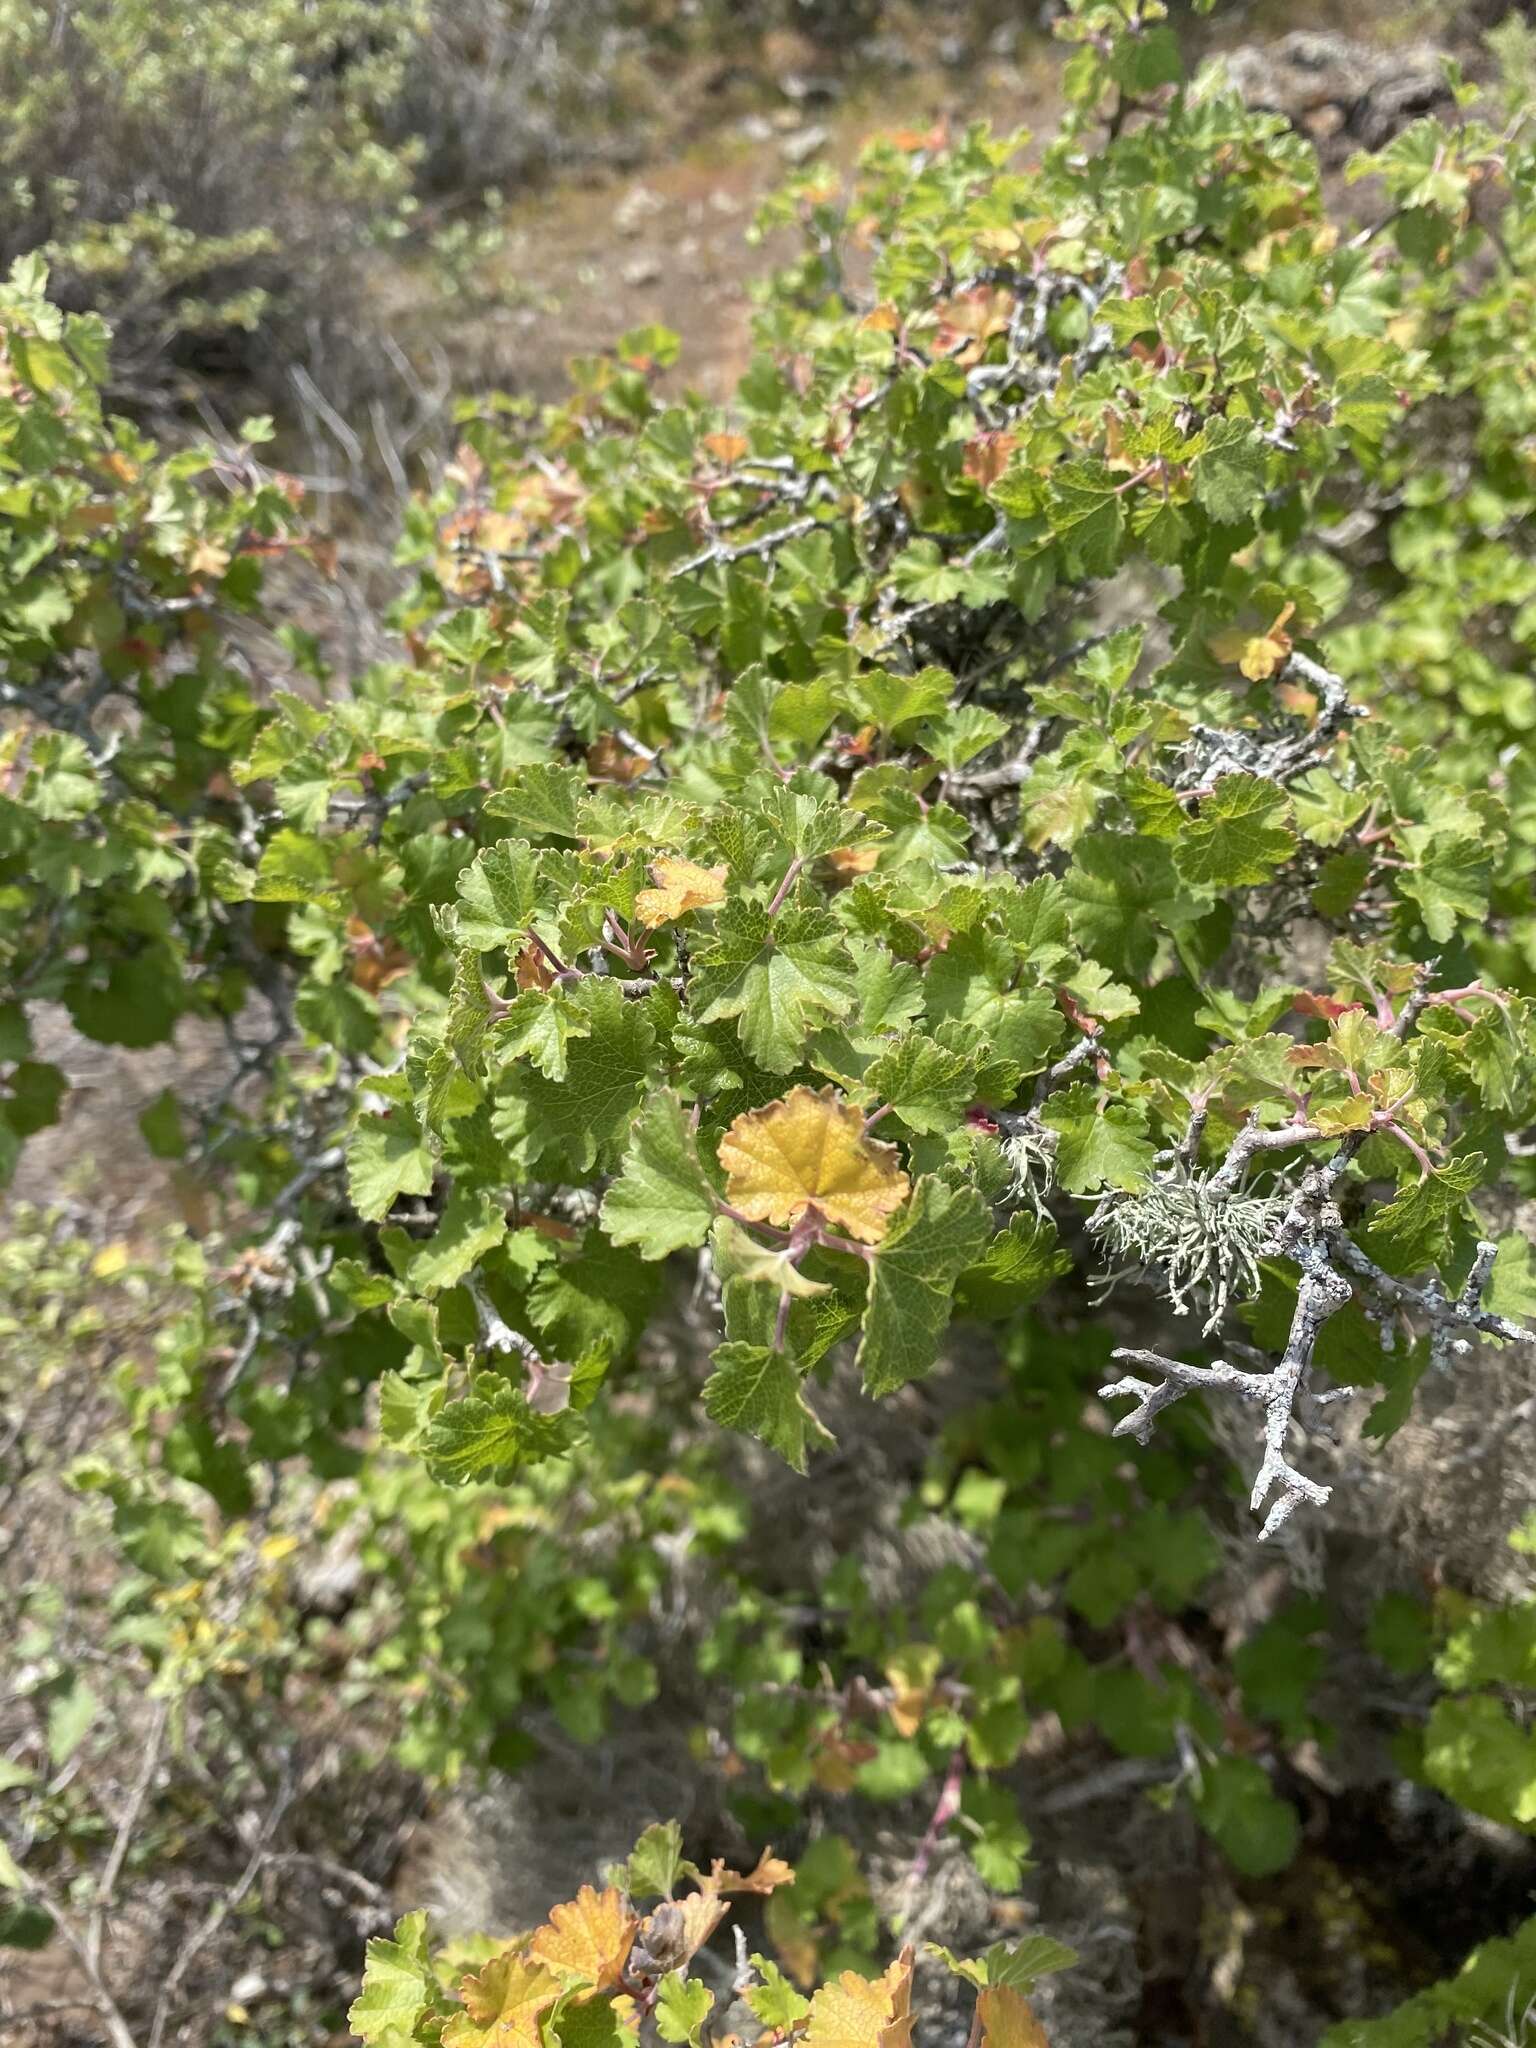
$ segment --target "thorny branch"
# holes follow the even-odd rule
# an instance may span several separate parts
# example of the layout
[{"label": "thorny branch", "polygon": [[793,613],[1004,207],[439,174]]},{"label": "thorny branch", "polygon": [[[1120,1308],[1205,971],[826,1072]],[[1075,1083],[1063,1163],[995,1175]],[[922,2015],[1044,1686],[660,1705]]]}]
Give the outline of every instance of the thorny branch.
[{"label": "thorny branch", "polygon": [[[1126,1377],[1100,1388],[1101,1399],[1133,1398],[1136,1406],[1114,1426],[1113,1434],[1148,1443],[1158,1415],[1191,1391],[1226,1389],[1263,1408],[1262,1455],[1250,1502],[1255,1514],[1269,1503],[1260,1541],[1278,1532],[1301,1503],[1325,1504],[1332,1490],[1298,1471],[1285,1456],[1292,1420],[1350,1395],[1347,1387],[1316,1394],[1311,1386],[1316,1346],[1324,1324],[1362,1291],[1379,1319],[1403,1312],[1429,1326],[1431,1360],[1443,1365],[1470,1351],[1476,1334],[1514,1343],[1531,1341],[1531,1332],[1482,1306],[1498,1247],[1481,1241],[1466,1283],[1453,1299],[1434,1278],[1417,1287],[1386,1274],[1349,1238],[1334,1193],[1369,1132],[1346,1134],[1328,1160],[1308,1165],[1279,1218],[1267,1248],[1291,1259],[1301,1270],[1295,1309],[1282,1357],[1269,1372],[1244,1371],[1220,1359],[1208,1366],[1193,1366],[1144,1349],[1119,1348],[1113,1357],[1147,1368],[1159,1378]],[[1221,1164],[1203,1183],[1204,1196],[1239,1202],[1244,1174],[1257,1153],[1315,1142],[1326,1134],[1299,1116],[1269,1130],[1250,1119]],[[1392,1036],[1404,1041],[1433,997],[1427,968],[1392,1024]],[[1179,1159],[1172,1172],[1185,1173],[1188,1161]],[[1224,1306],[1228,1290],[1224,1285],[1216,1298]]]},{"label": "thorny branch", "polygon": [[1292,647],[1287,657],[1286,673],[1297,677],[1317,693],[1318,709],[1310,724],[1289,723],[1283,731],[1264,733],[1194,724],[1184,752],[1188,792],[1207,788],[1222,776],[1237,773],[1251,774],[1284,786],[1325,759],[1335,740],[1354,721],[1367,715],[1365,708],[1352,702],[1344,679]]}]

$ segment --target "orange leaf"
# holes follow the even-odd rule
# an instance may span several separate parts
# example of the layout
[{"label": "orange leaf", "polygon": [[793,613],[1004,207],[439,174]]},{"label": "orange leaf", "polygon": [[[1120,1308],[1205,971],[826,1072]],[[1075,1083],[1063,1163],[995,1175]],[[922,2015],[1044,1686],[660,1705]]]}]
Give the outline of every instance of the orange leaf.
[{"label": "orange leaf", "polygon": [[531,1936],[529,1956],[600,1991],[618,1982],[638,1924],[638,1917],[628,1909],[623,1892],[610,1888],[598,1894],[591,1886],[583,1886],[574,1901],[554,1907],[548,1922]]},{"label": "orange leaf", "polygon": [[384,986],[408,972],[412,963],[411,955],[393,938],[382,938],[360,918],[354,915],[347,919],[346,932],[353,959],[351,978],[354,985],[370,994],[377,994]]},{"label": "orange leaf", "polygon": [[729,466],[739,460],[749,452],[750,443],[744,435],[726,432],[716,432],[703,437],[702,446],[723,466]]},{"label": "orange leaf", "polygon": [[862,1243],[876,1244],[886,1235],[893,1214],[905,1200],[911,1187],[895,1146],[865,1136],[862,1113],[829,1087],[818,1092],[800,1085],[780,1101],[738,1116],[720,1142],[718,1155],[727,1175],[727,1200],[747,1219],[788,1228],[811,1210]]},{"label": "orange leaf", "polygon": [[992,431],[978,434],[966,446],[962,467],[964,475],[984,489],[998,481],[1006,471],[1011,454],[1018,445],[1018,437],[1006,431]]},{"label": "orange leaf", "polygon": [[1359,1002],[1346,1002],[1328,995],[1320,995],[1301,990],[1294,998],[1291,1007],[1294,1012],[1321,1018],[1331,1021],[1343,1015],[1348,1011],[1363,1008]]},{"label": "orange leaf", "polygon": [[514,960],[514,977],[516,985],[520,990],[547,990],[555,985],[555,973],[540,950],[530,943],[519,951]]},{"label": "orange leaf", "polygon": [[518,2048],[518,2044],[538,2048],[540,2017],[562,1993],[560,1979],[515,1949],[509,1949],[486,1964],[478,1974],[465,1975],[460,1988],[465,2011],[450,2021],[442,2036],[443,2048]]},{"label": "orange leaf", "polygon": [[739,1892],[767,1895],[781,1886],[794,1883],[795,1874],[791,1865],[774,1856],[770,1845],[762,1853],[755,1868],[749,1873],[741,1874],[727,1868],[722,1859],[714,1859],[709,1876],[701,1881],[701,1891],[708,1896]]},{"label": "orange leaf", "polygon": [[594,779],[628,784],[645,773],[650,764],[649,758],[625,747],[615,734],[605,731],[588,749],[586,759],[589,775]]}]

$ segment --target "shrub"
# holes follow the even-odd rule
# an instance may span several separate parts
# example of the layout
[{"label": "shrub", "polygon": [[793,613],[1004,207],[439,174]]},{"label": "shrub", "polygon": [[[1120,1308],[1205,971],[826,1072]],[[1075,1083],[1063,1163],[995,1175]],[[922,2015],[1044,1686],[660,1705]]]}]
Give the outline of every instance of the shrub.
[{"label": "shrub", "polygon": [[[1388,209],[1363,224],[1329,215],[1309,145],[1205,76],[1187,86],[1159,8],[1082,2],[1067,16],[1069,120],[1036,158],[1022,137],[874,143],[849,194],[811,167],[766,212],[802,249],[762,293],[757,354],[729,409],[659,395],[676,338],[651,328],[576,366],[567,404],[466,406],[453,468],[406,523],[399,655],[339,690],[292,631],[290,687],[257,695],[227,637],[292,509],[253,469],[218,503],[96,411],[98,328],[59,321],[25,273],[7,298],[10,555],[45,595],[10,603],[26,708],[4,811],[12,977],[98,1034],[160,1038],[188,1008],[264,1029],[213,1116],[153,1113],[152,1142],[227,1175],[253,1220],[170,1384],[178,1479],[219,1499],[233,1472],[351,1479],[404,1602],[395,1676],[421,1649],[451,1680],[407,1717],[415,1759],[436,1773],[518,1759],[546,1707],[585,1741],[655,1696],[685,1719],[736,1823],[762,1839],[857,1793],[911,1825],[906,1914],[939,1854],[1012,1894],[1031,1851],[1029,1740],[1046,1717],[1197,1824],[1245,1880],[1274,1879],[1303,1849],[1291,1764],[1328,1735],[1323,1693],[1363,1650],[1352,1615],[1301,1588],[1228,1645],[1227,1559],[1275,1537],[1304,1574],[1365,1462],[1334,1439],[1347,1400],[1383,1443],[1430,1388],[1475,1402],[1479,1346],[1529,1342],[1530,1244],[1489,1219],[1532,1184],[1535,815],[1524,733],[1532,610],[1531,158],[1519,121],[1418,122],[1372,160]],[[1491,1743],[1478,1762],[1442,1703],[1411,1766],[1462,1804],[1529,1826],[1521,1617],[1473,1683],[1449,1611],[1440,1674]],[[767,1925],[813,1971],[859,1889],[835,1871]],[[458,1502],[497,1494],[507,1575],[465,1588]],[[660,1588],[689,1540],[711,1556],[714,1598],[668,1636]],[[28,1059],[18,1010],[8,1116],[18,1139],[53,1113],[59,1080]],[[938,1557],[877,1580],[865,1548],[932,1515]],[[419,1930],[401,1939],[418,2037],[446,2018]],[[1256,1527],[1227,1497],[1234,1450]]]},{"label": "shrub", "polygon": [[1,153],[0,249],[6,261],[37,250],[51,263],[63,304],[107,313],[115,325],[114,385],[141,403],[172,395],[179,367],[260,369],[279,335],[300,339],[307,319],[323,330],[346,318],[369,225],[385,230],[410,195],[410,158],[378,140],[378,120],[399,91],[407,57],[426,17],[419,0],[265,0],[230,11],[210,34],[206,11],[183,0],[81,0],[61,10],[18,0],[0,15],[0,78],[11,113]]}]

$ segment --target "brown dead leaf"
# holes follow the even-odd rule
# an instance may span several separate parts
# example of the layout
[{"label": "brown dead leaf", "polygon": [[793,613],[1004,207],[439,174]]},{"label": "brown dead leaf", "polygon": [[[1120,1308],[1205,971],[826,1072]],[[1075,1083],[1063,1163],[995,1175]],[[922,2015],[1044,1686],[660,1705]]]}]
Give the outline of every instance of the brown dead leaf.
[{"label": "brown dead leaf", "polygon": [[627,784],[642,776],[650,765],[648,758],[625,747],[615,734],[606,731],[588,748],[586,759],[589,776],[595,780]]},{"label": "brown dead leaf", "polygon": [[1001,287],[980,286],[943,302],[939,307],[935,345],[939,352],[960,365],[969,367],[980,361],[988,342],[995,336],[1006,332],[1016,304],[1013,294]]},{"label": "brown dead leaf", "polygon": [[1013,450],[1019,445],[1017,435],[1000,430],[980,433],[967,444],[962,465],[964,475],[983,489],[995,484],[1006,471]]},{"label": "brown dead leaf", "polygon": [[346,933],[352,960],[351,981],[367,994],[376,995],[385,986],[408,972],[412,964],[412,956],[397,940],[379,935],[362,919],[354,915],[347,919]]},{"label": "brown dead leaf", "polygon": [[555,985],[555,972],[541,951],[530,943],[524,946],[514,958],[514,981],[519,990],[547,990]]},{"label": "brown dead leaf", "polygon": [[1022,1993],[1008,1986],[995,1986],[980,1992],[977,2007],[981,2029],[981,2048],[1049,2048],[1048,2037]]}]

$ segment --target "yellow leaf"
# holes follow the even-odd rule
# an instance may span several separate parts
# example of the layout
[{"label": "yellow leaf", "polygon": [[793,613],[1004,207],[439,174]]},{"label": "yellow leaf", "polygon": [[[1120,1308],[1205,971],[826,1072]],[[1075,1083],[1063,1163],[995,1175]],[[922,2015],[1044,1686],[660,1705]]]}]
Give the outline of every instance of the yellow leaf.
[{"label": "yellow leaf", "polygon": [[847,1970],[836,1980],[819,1989],[813,1998],[804,2043],[806,2048],[878,2048],[880,2037],[891,2016],[891,1997],[883,1979],[869,1980]]},{"label": "yellow leaf", "polygon": [[562,1983],[551,1971],[532,1961],[514,1948],[489,1961],[478,1974],[465,1975],[459,1989],[465,2011],[450,2021],[442,2036],[443,2048],[515,2048],[515,2044],[526,2043],[538,2048],[540,2016],[561,1996]]},{"label": "yellow leaf", "polygon": [[577,1978],[597,1990],[617,1983],[638,1925],[637,1916],[627,1909],[623,1893],[612,1887],[599,1894],[591,1886],[583,1886],[574,1901],[554,1907],[549,1921],[534,1934],[529,1945],[530,1956],[569,1977]]},{"label": "yellow leaf", "polygon": [[1371,1099],[1362,1095],[1353,1095],[1336,1102],[1314,1105],[1308,1112],[1310,1121],[1319,1129],[1330,1134],[1370,1127],[1372,1112]]},{"label": "yellow leaf", "polygon": [[803,2048],[911,2048],[912,2017],[910,2007],[913,1951],[908,1947],[880,1978],[866,1979],[849,1970],[814,1993]]},{"label": "yellow leaf", "polygon": [[907,1197],[910,1184],[895,1147],[865,1136],[861,1112],[829,1088],[815,1092],[801,1085],[781,1101],[737,1117],[719,1144],[719,1159],[727,1174],[727,1198],[734,1208],[751,1220],[788,1228],[813,1208],[828,1223],[864,1244],[878,1243],[886,1234],[892,1216]]},{"label": "yellow leaf", "polygon": [[215,578],[221,578],[230,565],[231,557],[227,549],[205,538],[200,538],[194,546],[188,559],[188,568],[195,575],[203,575]]},{"label": "yellow leaf", "polygon": [[1284,663],[1291,652],[1292,641],[1284,629],[1294,610],[1294,605],[1287,604],[1266,632],[1251,634],[1239,627],[1226,629],[1208,638],[1207,647],[1216,660],[1237,665],[1244,677],[1253,682],[1269,680]]},{"label": "yellow leaf", "polygon": [[933,1685],[942,1664],[941,1652],[932,1644],[912,1644],[898,1652],[885,1666],[885,1676],[893,1694],[887,1712],[899,1735],[909,1740],[915,1734],[933,1700]]},{"label": "yellow leaf", "polygon": [[635,902],[636,915],[647,928],[653,928],[672,921],[692,911],[717,905],[724,901],[727,868],[723,865],[706,869],[682,858],[663,856],[652,865],[650,871],[655,888],[639,892]]},{"label": "yellow leaf", "polygon": [[129,1259],[129,1250],[127,1245],[119,1240],[103,1247],[94,1257],[91,1263],[92,1274],[99,1278],[109,1278],[126,1269]]},{"label": "yellow leaf", "polygon": [[1010,1986],[996,1986],[983,1991],[977,2000],[981,2029],[981,2048],[1049,2048],[1047,2036],[1023,1995]]}]

